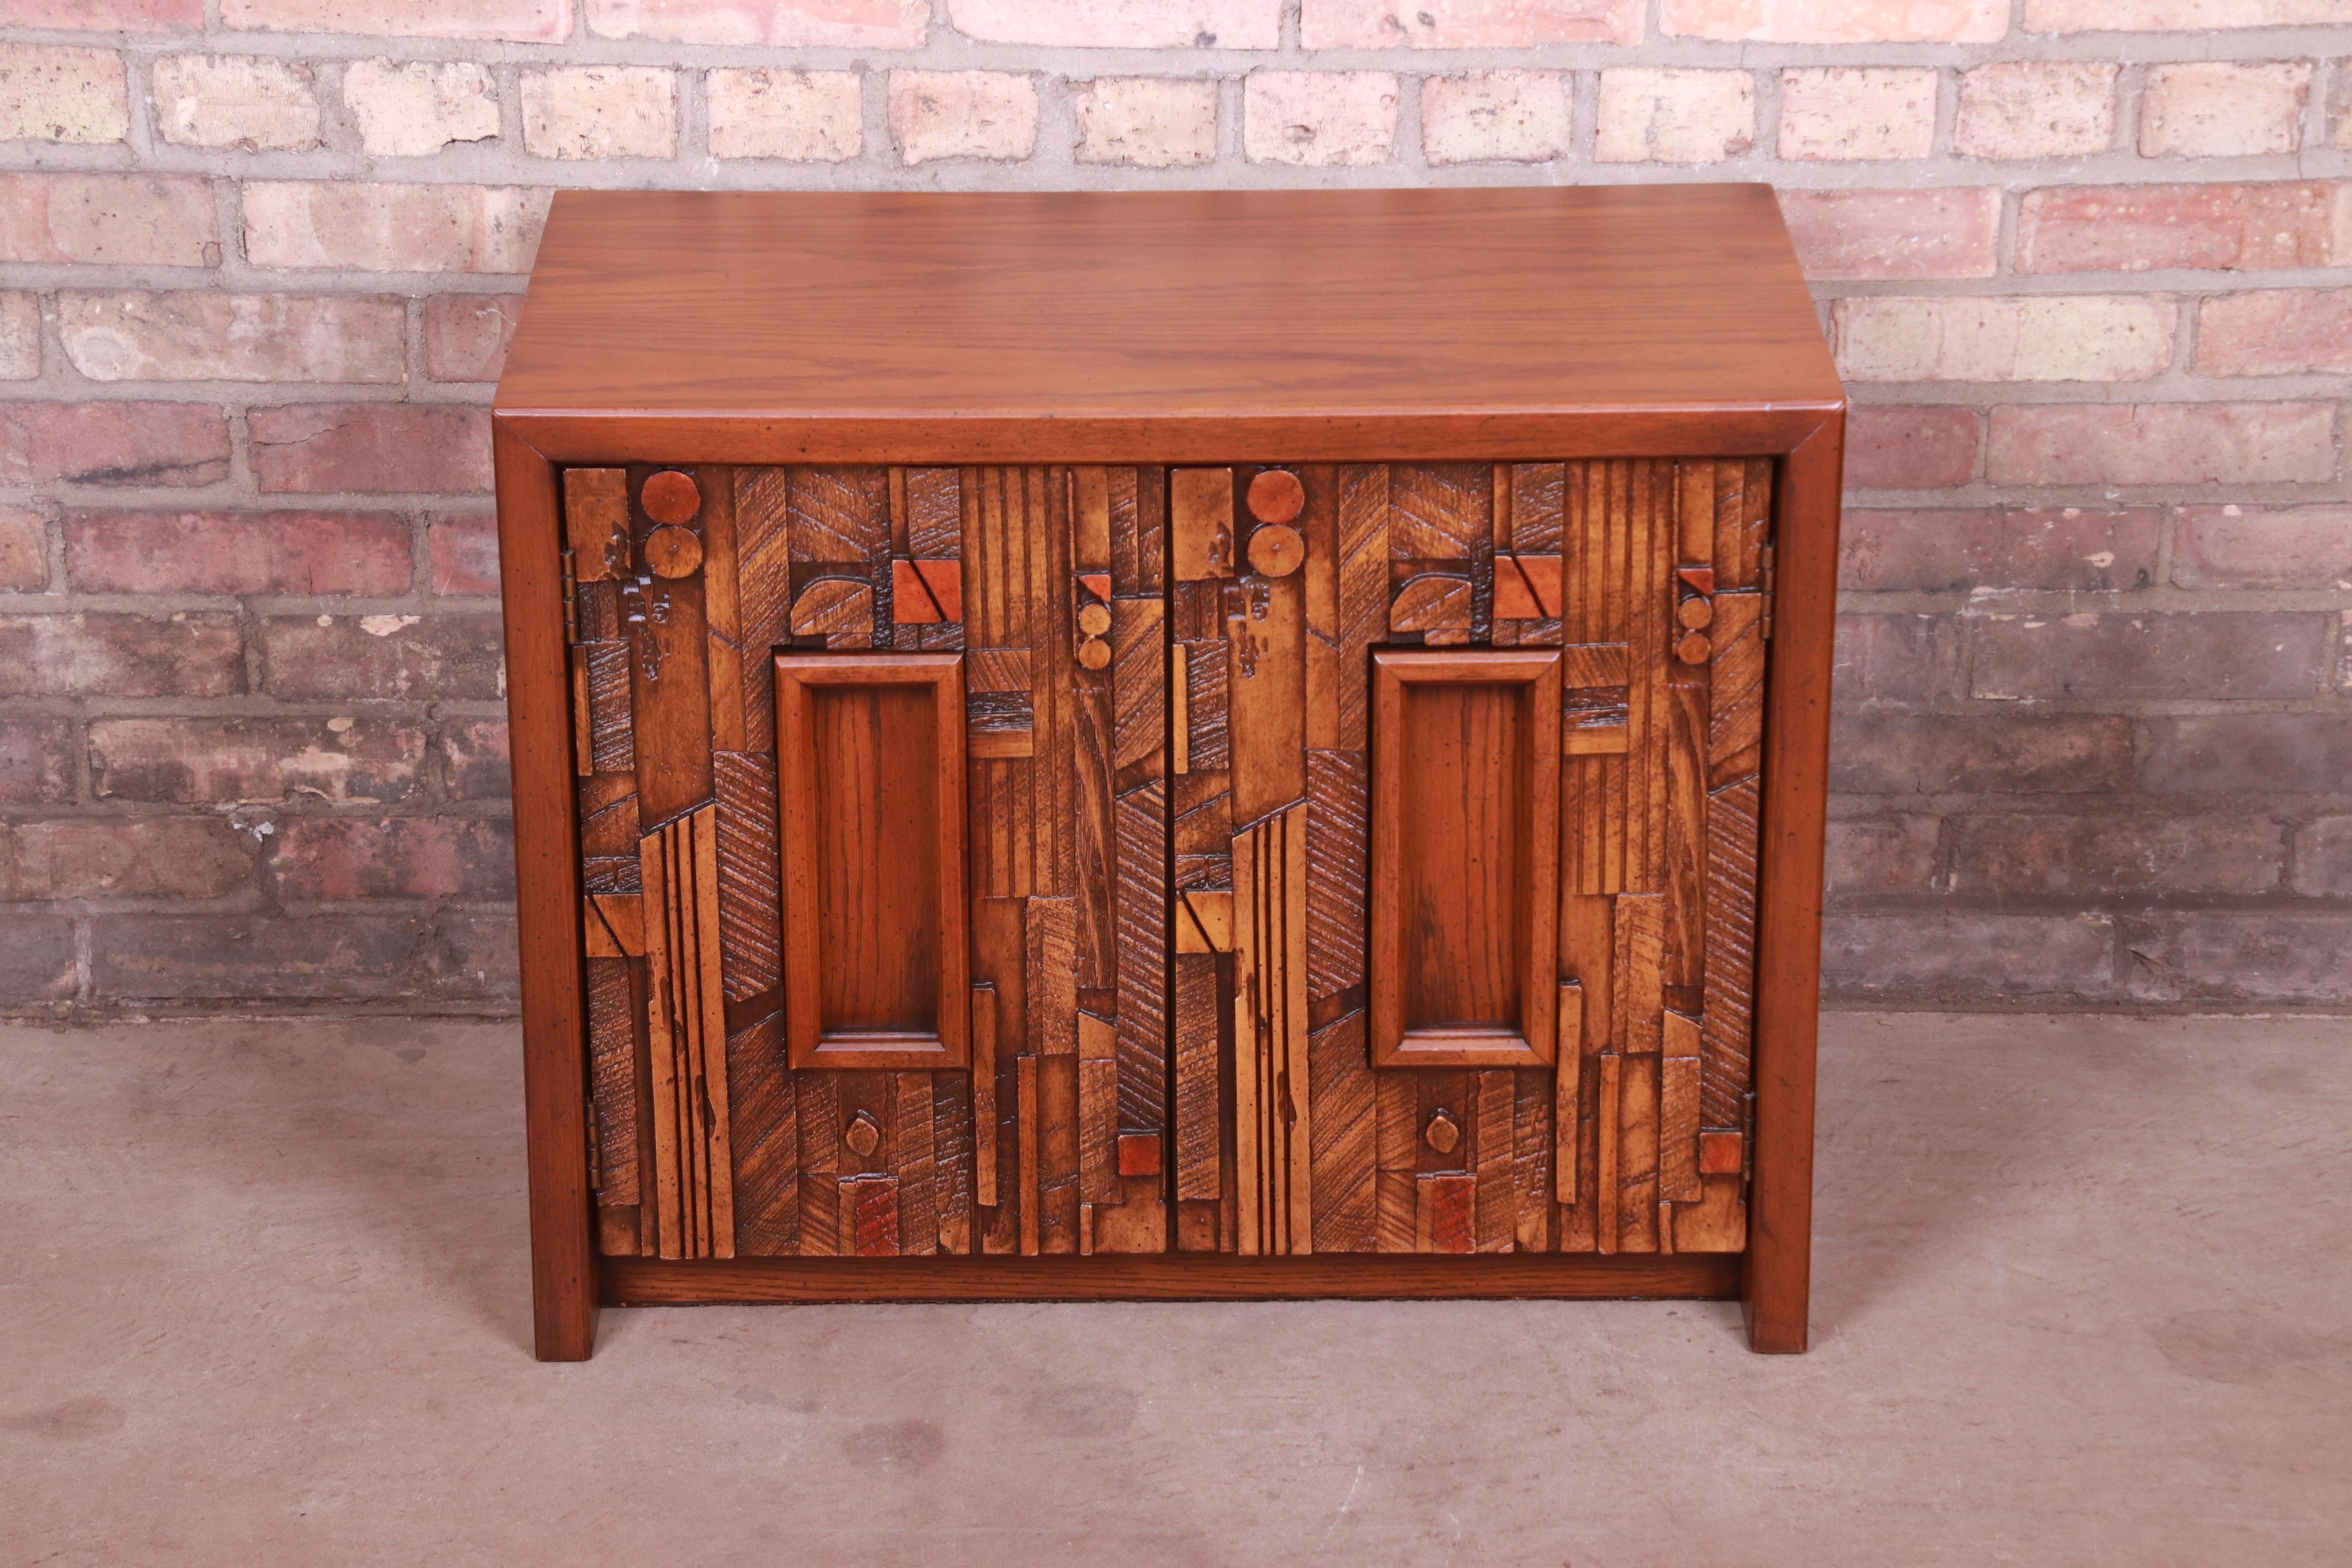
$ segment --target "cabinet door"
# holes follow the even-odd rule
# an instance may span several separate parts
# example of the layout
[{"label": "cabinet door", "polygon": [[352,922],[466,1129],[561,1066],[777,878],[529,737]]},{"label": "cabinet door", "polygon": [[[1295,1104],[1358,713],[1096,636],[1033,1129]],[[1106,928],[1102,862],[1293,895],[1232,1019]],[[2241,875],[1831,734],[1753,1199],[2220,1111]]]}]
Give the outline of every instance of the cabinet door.
[{"label": "cabinet door", "polygon": [[606,1252],[675,1258],[1162,1250],[1165,1244],[1165,657],[1158,470],[741,468],[570,469],[565,476],[580,809],[588,926],[589,1046],[601,1241]]},{"label": "cabinet door", "polygon": [[1742,1245],[1769,462],[1731,459],[1175,469],[1169,478],[1175,675],[1173,1078],[1179,1247],[1244,1253],[1738,1250]]}]

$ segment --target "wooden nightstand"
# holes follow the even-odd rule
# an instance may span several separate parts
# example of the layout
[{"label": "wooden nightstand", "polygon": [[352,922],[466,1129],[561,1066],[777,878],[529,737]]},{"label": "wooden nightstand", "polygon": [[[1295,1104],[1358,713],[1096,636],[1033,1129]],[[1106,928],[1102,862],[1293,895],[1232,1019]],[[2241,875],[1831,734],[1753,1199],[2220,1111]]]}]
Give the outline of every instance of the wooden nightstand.
[{"label": "wooden nightstand", "polygon": [[1823,797],[1843,400],[1769,189],[1756,184],[1594,189],[1011,195],[559,194],[495,407],[521,923],[538,1351],[588,1355],[598,1302],[1353,1296],[1741,1296],[1756,1349],[1805,1346]]}]

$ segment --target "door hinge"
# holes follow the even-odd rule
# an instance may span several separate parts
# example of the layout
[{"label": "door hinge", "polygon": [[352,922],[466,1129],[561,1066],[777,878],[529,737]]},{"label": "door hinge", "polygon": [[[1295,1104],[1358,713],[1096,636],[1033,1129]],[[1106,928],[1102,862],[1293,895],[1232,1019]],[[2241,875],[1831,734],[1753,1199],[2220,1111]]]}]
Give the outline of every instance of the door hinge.
[{"label": "door hinge", "polygon": [[601,1194],[604,1184],[601,1157],[601,1142],[594,1104],[592,1099],[586,1106],[586,1146],[589,1184],[592,1192]]},{"label": "door hinge", "polygon": [[1768,543],[1760,547],[1759,554],[1759,584],[1761,594],[1761,602],[1759,620],[1761,639],[1769,640],[1773,633],[1775,581],[1774,567],[1775,547]]},{"label": "door hinge", "polygon": [[561,584],[565,639],[567,646],[578,643],[578,610],[573,552],[568,546],[561,550]]}]

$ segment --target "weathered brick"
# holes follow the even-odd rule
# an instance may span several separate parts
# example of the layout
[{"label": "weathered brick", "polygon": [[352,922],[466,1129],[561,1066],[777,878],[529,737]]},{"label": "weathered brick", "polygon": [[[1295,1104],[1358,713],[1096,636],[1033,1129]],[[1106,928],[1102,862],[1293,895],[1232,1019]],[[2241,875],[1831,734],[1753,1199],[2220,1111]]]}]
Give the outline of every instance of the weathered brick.
[{"label": "weathered brick", "polygon": [[184,613],[163,616],[90,612],[39,615],[0,615],[0,696],[74,695],[131,697],[235,695],[246,689],[241,634],[235,615]]},{"label": "weathered brick", "polygon": [[2001,195],[1992,187],[1954,187],[1915,191],[1778,191],[1777,197],[1806,277],[1813,280],[1980,278],[1995,276]]},{"label": "weathered brick", "polygon": [[272,880],[279,898],[295,900],[333,901],[390,898],[511,900],[515,886],[511,827],[508,820],[452,817],[354,818],[295,816],[281,820],[269,861]]},{"label": "weathered brick", "polygon": [[330,802],[397,803],[418,790],[426,739],[421,728],[391,719],[217,717],[96,719],[89,723],[89,744],[93,793],[98,799],[208,805],[301,797]]},{"label": "weathered brick", "polygon": [[1962,155],[1995,159],[2085,156],[2109,150],[2115,141],[2117,64],[2098,61],[2000,61],[1961,73],[1954,148]]},{"label": "weathered brick", "polygon": [[229,28],[296,33],[332,33],[537,43],[561,42],[571,29],[568,0],[404,0],[389,6],[373,0],[221,0],[221,20]]},{"label": "weathered brick", "polygon": [[2316,613],[2084,613],[2063,616],[1994,615],[1969,617],[1970,694],[1980,699],[2091,698],[2194,698],[2275,699],[2317,695],[2325,668],[2329,631],[2328,617]]},{"label": "weathered brick", "polygon": [[0,404],[0,483],[34,484],[58,480],[93,486],[203,486],[223,481],[229,474],[229,440],[226,418],[217,405],[168,403],[113,402],[79,404],[18,402]]},{"label": "weathered brick", "polygon": [[1419,48],[1529,48],[1549,44],[1600,42],[1625,45],[1638,42],[1643,30],[1643,0],[1528,0],[1503,6],[1487,0],[1426,0],[1408,8],[1389,0],[1303,0],[1301,40],[1307,49],[1408,47]]},{"label": "weathered brick", "polygon": [[2294,588],[2342,590],[2352,587],[2352,507],[2336,504],[2273,509],[2232,506],[2182,508],[2176,523],[2171,581],[2184,588]]},{"label": "weathered brick", "polygon": [[537,157],[567,160],[594,160],[626,157],[669,158],[677,151],[676,77],[667,68],[593,66],[525,72],[520,82],[523,140],[526,151]]},{"label": "weathered brick", "polygon": [[2179,311],[2169,299],[2147,296],[2059,296],[1934,298],[1882,296],[1841,298],[1832,306],[1832,338],[1840,374],[1849,381],[1916,382],[2122,381],[2151,379],[2169,366]]},{"label": "weathered brick", "polygon": [[1927,703],[1958,695],[1961,639],[1950,616],[1915,615],[1846,615],[1837,617],[1833,698],[1843,703],[1866,700]]},{"label": "weathered brick", "polygon": [[2220,28],[2337,24],[2345,19],[2342,0],[2025,0],[2024,26],[2028,33],[2063,34],[2112,31],[2202,31]]},{"label": "weathered brick", "polygon": [[1159,167],[1202,165],[1215,161],[1218,84],[1213,79],[1124,77],[1107,77],[1074,85],[1073,108],[1078,134],[1072,156],[1079,163]]},{"label": "weathered brick", "polygon": [[446,725],[439,742],[450,797],[467,800],[506,800],[512,795],[508,731],[502,719],[457,721]]},{"label": "weathered brick", "polygon": [[856,157],[863,151],[862,79],[856,72],[747,69],[711,71],[707,81],[710,152],[720,158],[765,158],[805,162],[838,162]]},{"label": "weathered brick", "polygon": [[2220,713],[2142,720],[2140,786],[2150,793],[2231,795],[2344,794],[2352,776],[2352,721],[2332,716],[2288,713]]},{"label": "weathered brick", "polygon": [[520,999],[520,971],[517,925],[511,914],[460,910],[443,912],[436,917],[433,940],[425,951],[424,997],[445,1003],[486,1004],[499,1011],[512,1011]]},{"label": "weathered brick", "polygon": [[2047,509],[1979,508],[1895,510],[1847,510],[1841,531],[1840,584],[1846,590],[1950,592],[1984,588],[2101,592],[2147,587],[2154,578],[2163,518],[2156,509]]},{"label": "weathered brick", "polygon": [[988,71],[893,71],[887,84],[887,118],[903,163],[913,164],[942,159],[1022,160],[1031,155],[1035,144],[1038,108],[1034,84],[1029,77]]},{"label": "weathered brick", "polygon": [[247,415],[254,473],[262,492],[330,491],[462,493],[488,490],[491,480],[488,410],[479,407],[383,404],[320,405],[256,408]]},{"label": "weathered brick", "polygon": [[1386,162],[1393,147],[1399,86],[1394,74],[1377,72],[1311,72],[1262,70],[1250,73],[1244,83],[1244,151],[1249,161],[1302,166],[1360,166]]},{"label": "weathered brick", "polygon": [[204,25],[202,0],[11,0],[10,25],[21,27],[73,31],[163,32],[200,29]]},{"label": "weathered brick", "polygon": [[247,880],[254,861],[253,841],[219,816],[171,816],[130,819],[60,818],[17,822],[0,827],[0,901],[122,898],[215,898],[233,891]]},{"label": "weathered brick", "polygon": [[72,921],[44,915],[0,914],[0,995],[22,1005],[72,999],[77,990],[77,966]]},{"label": "weathered brick", "polygon": [[90,922],[91,983],[94,996],[115,1003],[389,1000],[415,994],[428,984],[427,954],[434,940],[430,922],[417,916],[313,915],[296,917],[217,915],[121,915],[100,917]]},{"label": "weathered brick", "polygon": [[1718,40],[1788,43],[1986,42],[2002,39],[2009,26],[2007,0],[1953,0],[1949,3],[1922,5],[1911,0],[1664,0],[1660,17],[1664,34]]},{"label": "weathered brick", "polygon": [[2133,753],[2130,721],[2113,715],[2021,716],[2005,714],[1932,715],[1885,712],[1840,714],[1833,722],[1830,786],[1840,793],[1881,795],[2009,793],[2102,795],[2125,787],[2131,775]]},{"label": "weathered brick", "polygon": [[192,177],[99,174],[0,174],[0,261],[215,267],[220,260],[214,200],[206,182]]},{"label": "weathered brick", "polygon": [[46,528],[42,513],[26,508],[0,505],[0,589],[20,592],[38,592],[47,585]]},{"label": "weathered brick", "polygon": [[1937,910],[1834,914],[1825,919],[1822,954],[1824,988],[1834,996],[1948,1001],[2037,997],[2098,998],[2113,993],[2113,927],[2106,914],[2040,915]]},{"label": "weathered brick", "polygon": [[95,381],[303,381],[395,384],[405,379],[404,303],[397,300],[343,295],[320,297],[178,291],[172,292],[62,293],[58,300],[59,331],[68,358],[82,374]]},{"label": "weathered brick", "polygon": [[1710,163],[1738,155],[1752,148],[1756,128],[1756,97],[1754,79],[1745,70],[1630,68],[1605,68],[1601,74],[1594,157],[1599,162]]},{"label": "weathered brick", "polygon": [[1923,814],[1832,820],[1828,826],[1824,872],[1827,889],[1832,898],[1932,892],[1936,872],[1939,818]]},{"label": "weathered brick", "polygon": [[2164,268],[2243,269],[2343,265],[2352,255],[2352,183],[2299,181],[2249,184],[2187,184],[2065,187],[2030,191],[2020,205],[2017,233],[2017,269],[2023,273]]},{"label": "weathered brick", "polygon": [[0,292],[0,380],[20,380],[38,377],[41,366],[41,323],[38,299],[29,292]]},{"label": "weathered brick", "polygon": [[2139,916],[2119,922],[2119,937],[2127,959],[2129,994],[2144,1000],[2330,1004],[2352,1000],[2352,943],[2345,941],[2345,917],[2337,912],[2207,910]]},{"label": "weathered brick", "polygon": [[1570,134],[1570,89],[1569,77],[1559,72],[1507,69],[1424,79],[1422,89],[1422,114],[1424,156],[1433,164],[1486,162],[1544,162],[1559,157],[1566,149]]},{"label": "weathered brick", "polygon": [[57,804],[73,799],[76,767],[76,728],[71,721],[62,718],[31,715],[0,716],[0,805],[19,806]]},{"label": "weathered brick", "polygon": [[2214,375],[2251,375],[2352,372],[2352,289],[2252,289],[2234,294],[2209,296],[2199,304],[2196,364],[2200,373]]},{"label": "weathered brick", "polygon": [[1083,48],[1193,48],[1269,49],[1280,44],[1281,0],[1064,0],[1043,6],[1031,0],[950,0],[949,17],[957,30],[968,38],[992,43]]},{"label": "weathered brick", "polygon": [[268,689],[278,697],[318,700],[417,698],[436,700],[495,700],[504,697],[500,623],[496,616],[438,614],[428,618],[404,615],[275,617],[263,621],[261,637],[268,667]]},{"label": "weathered brick", "polygon": [[2007,894],[2107,895],[2152,892],[2259,893],[2276,889],[2284,863],[2286,832],[2277,820],[2235,813],[2196,816],[2101,813],[2090,816],[2028,814],[1956,817],[1952,822],[1954,869],[1950,889],[1955,895]]},{"label": "weathered brick", "polygon": [[444,595],[493,595],[499,591],[499,552],[495,513],[488,510],[464,510],[434,516],[428,520],[427,531],[433,592]]},{"label": "weathered brick", "polygon": [[2334,405],[2323,403],[2118,404],[2004,405],[1990,411],[1987,476],[1996,484],[2052,485],[2080,484],[2133,485],[2326,482],[2335,474]]},{"label": "weathered brick", "polygon": [[354,61],[344,68],[341,92],[361,133],[362,150],[372,156],[429,156],[451,142],[482,141],[499,135],[500,121],[496,85],[487,68],[472,62],[400,61],[377,59]]},{"label": "weathered brick", "polygon": [[452,295],[435,297],[425,307],[425,330],[428,375],[438,382],[487,382],[497,381],[520,320],[522,295]]},{"label": "weathered brick", "polygon": [[340,182],[248,182],[243,188],[246,255],[256,266],[395,271],[528,272],[545,219],[550,193],[531,188],[442,184],[411,185]]},{"label": "weathered brick", "polygon": [[638,37],[690,44],[757,45],[779,47],[828,47],[915,48],[924,44],[931,6],[928,0],[587,0],[586,19],[590,32],[604,37]]},{"label": "weathered brick", "polygon": [[86,510],[68,513],[64,524],[67,579],[76,590],[91,593],[154,593],[396,595],[407,591],[412,577],[412,548],[406,521],[386,512]]},{"label": "weathered brick", "polygon": [[121,57],[108,49],[0,43],[0,142],[25,141],[88,144],[122,142],[128,134],[127,79]]},{"label": "weathered brick", "polygon": [[272,58],[184,55],[159,57],[153,67],[153,94],[159,128],[167,142],[201,148],[303,151],[319,145],[320,113],[310,67]]},{"label": "weathered brick", "polygon": [[1951,405],[1863,405],[1849,410],[1843,480],[1853,489],[1936,489],[1967,483],[1973,475],[1978,442],[1977,415],[1972,408]]},{"label": "weathered brick", "polygon": [[2207,60],[2154,66],[2149,68],[2141,100],[2139,151],[2143,156],[2214,157],[2287,153],[2299,147],[2301,121],[2309,95],[2312,70],[2308,62],[2250,62]]},{"label": "weathered brick", "polygon": [[2352,816],[2338,815],[2317,817],[2297,828],[2294,840],[2292,890],[2301,896],[2317,898],[2352,898]]},{"label": "weathered brick", "polygon": [[1932,149],[1938,73],[1929,68],[1833,67],[1789,68],[1782,72],[1778,154],[1788,160],[1885,160],[1925,158]]}]

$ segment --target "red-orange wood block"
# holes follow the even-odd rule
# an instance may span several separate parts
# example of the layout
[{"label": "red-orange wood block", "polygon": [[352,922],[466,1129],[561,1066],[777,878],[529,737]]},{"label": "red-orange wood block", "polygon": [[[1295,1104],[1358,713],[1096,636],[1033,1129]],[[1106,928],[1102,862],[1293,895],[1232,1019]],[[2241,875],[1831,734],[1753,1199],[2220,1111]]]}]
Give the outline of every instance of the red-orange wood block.
[{"label": "red-orange wood block", "polygon": [[1680,580],[1700,595],[1710,595],[1714,593],[1715,572],[1713,566],[1683,566],[1676,569]]},{"label": "red-orange wood block", "polygon": [[1738,1131],[1704,1131],[1699,1134],[1698,1166],[1700,1173],[1707,1175],[1738,1174],[1741,1169],[1743,1155],[1743,1135]]},{"label": "red-orange wood block", "polygon": [[1250,514],[1261,523],[1278,524],[1290,522],[1302,510],[1305,500],[1303,484],[1293,473],[1270,468],[1255,476],[1248,486],[1246,502]]},{"label": "red-orange wood block", "polygon": [[656,523],[680,525],[689,522],[699,510],[701,498],[696,482],[689,475],[675,470],[664,470],[648,477],[642,489],[640,500],[646,516]]},{"label": "red-orange wood block", "polygon": [[912,560],[893,557],[892,621],[898,625],[961,623],[961,563],[958,560]]},{"label": "red-orange wood block", "polygon": [[1465,1173],[1431,1173],[1419,1176],[1428,1219],[1428,1251],[1442,1253],[1469,1254],[1475,1250],[1475,1219],[1476,1176]]},{"label": "red-orange wood block", "polygon": [[898,1181],[893,1176],[862,1177],[845,1184],[853,1189],[853,1244],[856,1257],[894,1257],[899,1255],[898,1212]]},{"label": "red-orange wood block", "polygon": [[1112,578],[1109,573],[1090,572],[1078,574],[1079,584],[1097,601],[1108,604],[1112,596]]},{"label": "red-orange wood block", "polygon": [[1118,1170],[1121,1177],[1158,1175],[1162,1168],[1162,1147],[1160,1136],[1156,1133],[1122,1132],[1118,1139]]},{"label": "red-orange wood block", "polygon": [[1496,556],[1494,615],[1499,619],[1557,619],[1561,603],[1562,559],[1557,555],[1500,555]]}]

